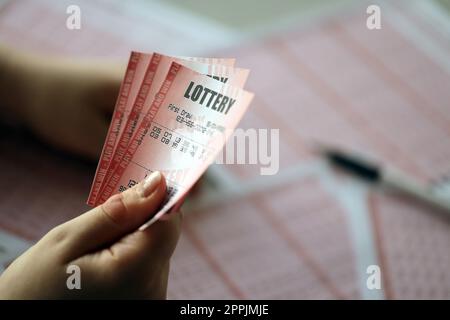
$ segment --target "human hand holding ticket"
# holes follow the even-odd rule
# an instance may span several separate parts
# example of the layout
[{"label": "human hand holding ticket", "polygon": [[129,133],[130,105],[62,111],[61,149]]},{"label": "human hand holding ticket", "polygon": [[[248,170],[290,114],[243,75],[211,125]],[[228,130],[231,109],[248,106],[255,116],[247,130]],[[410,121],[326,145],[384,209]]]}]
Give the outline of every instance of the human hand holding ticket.
[{"label": "human hand holding ticket", "polygon": [[212,162],[236,127],[251,102],[253,95],[242,89],[248,76],[248,70],[230,67],[235,60],[195,58],[174,58],[155,53],[147,54],[132,52],[111,124],[88,200],[89,205],[98,205],[106,201],[110,196],[126,190],[156,170],[161,171],[167,179],[167,197],[163,206],[141,229],[149,226],[180,201]]},{"label": "human hand holding ticket", "polygon": [[[166,297],[166,293],[170,259],[178,239],[182,214],[172,214],[165,217],[143,232],[136,230],[157,212],[166,196],[166,183],[164,177],[156,172],[141,183],[126,191],[111,197],[104,203],[62,224],[56,226],[13,262],[0,275],[0,299],[123,298],[145,298],[162,299]],[[105,64],[88,61],[82,63],[72,59],[54,59],[26,54],[0,46],[0,99],[3,103],[0,109],[1,120],[11,120],[12,124],[27,125],[37,133],[55,146],[86,156],[97,155],[102,143],[105,112],[112,111],[113,102],[122,77],[116,78],[114,70]],[[32,228],[36,228],[35,221],[23,220]],[[47,215],[45,201],[40,214]],[[53,213],[68,216],[61,206],[60,211]],[[69,185],[73,182],[62,179],[61,184]],[[108,104],[109,93],[113,93],[113,99]],[[29,194],[23,193],[23,199],[28,199]],[[13,210],[5,214],[15,215]],[[79,274],[78,280],[72,277]]]}]

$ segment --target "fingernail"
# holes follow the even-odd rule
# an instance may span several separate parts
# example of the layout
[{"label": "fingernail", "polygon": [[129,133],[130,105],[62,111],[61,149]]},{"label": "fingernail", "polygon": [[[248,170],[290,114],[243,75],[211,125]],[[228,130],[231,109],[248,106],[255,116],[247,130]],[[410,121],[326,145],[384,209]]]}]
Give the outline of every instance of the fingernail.
[{"label": "fingernail", "polygon": [[142,197],[147,197],[155,191],[161,180],[161,174],[159,171],[155,171],[149,175],[141,184],[140,189],[140,193]]}]

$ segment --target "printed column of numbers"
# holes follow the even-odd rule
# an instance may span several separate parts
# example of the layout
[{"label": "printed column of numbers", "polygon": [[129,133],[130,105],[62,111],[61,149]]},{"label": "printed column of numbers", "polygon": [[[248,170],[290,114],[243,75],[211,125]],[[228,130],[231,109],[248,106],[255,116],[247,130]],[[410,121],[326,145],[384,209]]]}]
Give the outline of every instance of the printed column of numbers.
[{"label": "printed column of numbers", "polygon": [[177,151],[190,155],[194,159],[204,161],[211,154],[213,150],[202,145],[198,143],[193,140],[186,137],[181,134],[159,124],[154,122],[151,127],[149,131],[149,136],[154,139],[161,143],[166,145],[174,150],[179,150]]}]

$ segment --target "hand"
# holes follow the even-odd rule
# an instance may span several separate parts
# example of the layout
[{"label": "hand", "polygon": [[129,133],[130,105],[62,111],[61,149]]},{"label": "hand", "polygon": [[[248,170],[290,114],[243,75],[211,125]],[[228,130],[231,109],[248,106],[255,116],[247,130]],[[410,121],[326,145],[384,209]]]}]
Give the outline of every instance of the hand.
[{"label": "hand", "polygon": [[101,151],[117,96],[120,85],[122,74],[117,66],[103,63],[95,63],[91,62],[79,63],[60,62],[44,64],[48,67],[44,69],[42,64],[37,68],[28,70],[29,75],[25,79],[30,79],[31,83],[27,84],[30,99],[27,103],[26,124],[39,136],[46,141],[55,146],[92,159],[97,159]]},{"label": "hand", "polygon": [[[169,268],[169,261],[177,242],[180,230],[181,214],[177,213],[167,214],[144,231],[135,230],[151,217],[158,209],[165,196],[166,186],[165,181],[161,174],[157,173],[149,176],[146,180],[122,193],[113,196],[104,204],[89,211],[70,221],[58,226],[52,230],[8,267],[0,278],[0,299],[47,299],[70,298],[139,298],[162,299],[166,297],[166,292]],[[81,271],[81,289],[69,290],[66,284],[69,275],[66,268],[71,265],[77,265]]]},{"label": "hand", "polygon": [[61,149],[92,159],[97,159],[101,151],[115,103],[123,74],[123,67],[113,63],[105,61],[63,59],[44,56],[28,55],[0,47],[0,65],[5,72],[0,78],[0,97],[10,105],[5,108],[18,120],[29,128],[41,139]]}]

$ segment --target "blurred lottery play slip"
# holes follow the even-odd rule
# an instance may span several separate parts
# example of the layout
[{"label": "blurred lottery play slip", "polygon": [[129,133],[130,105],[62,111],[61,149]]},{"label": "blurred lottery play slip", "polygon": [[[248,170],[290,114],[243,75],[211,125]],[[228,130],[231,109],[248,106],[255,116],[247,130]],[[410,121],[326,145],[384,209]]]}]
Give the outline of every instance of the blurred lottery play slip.
[{"label": "blurred lottery play slip", "polygon": [[156,53],[132,52],[126,70],[87,203],[93,207],[104,202],[112,195],[123,191],[138,183],[154,171],[161,171],[166,178],[167,184],[167,197],[164,205],[156,215],[140,228],[146,228],[174,206],[181,203],[182,199],[216,157],[246,111],[254,95],[242,89],[248,77],[249,69],[234,68],[235,59],[215,58],[172,57]]}]

